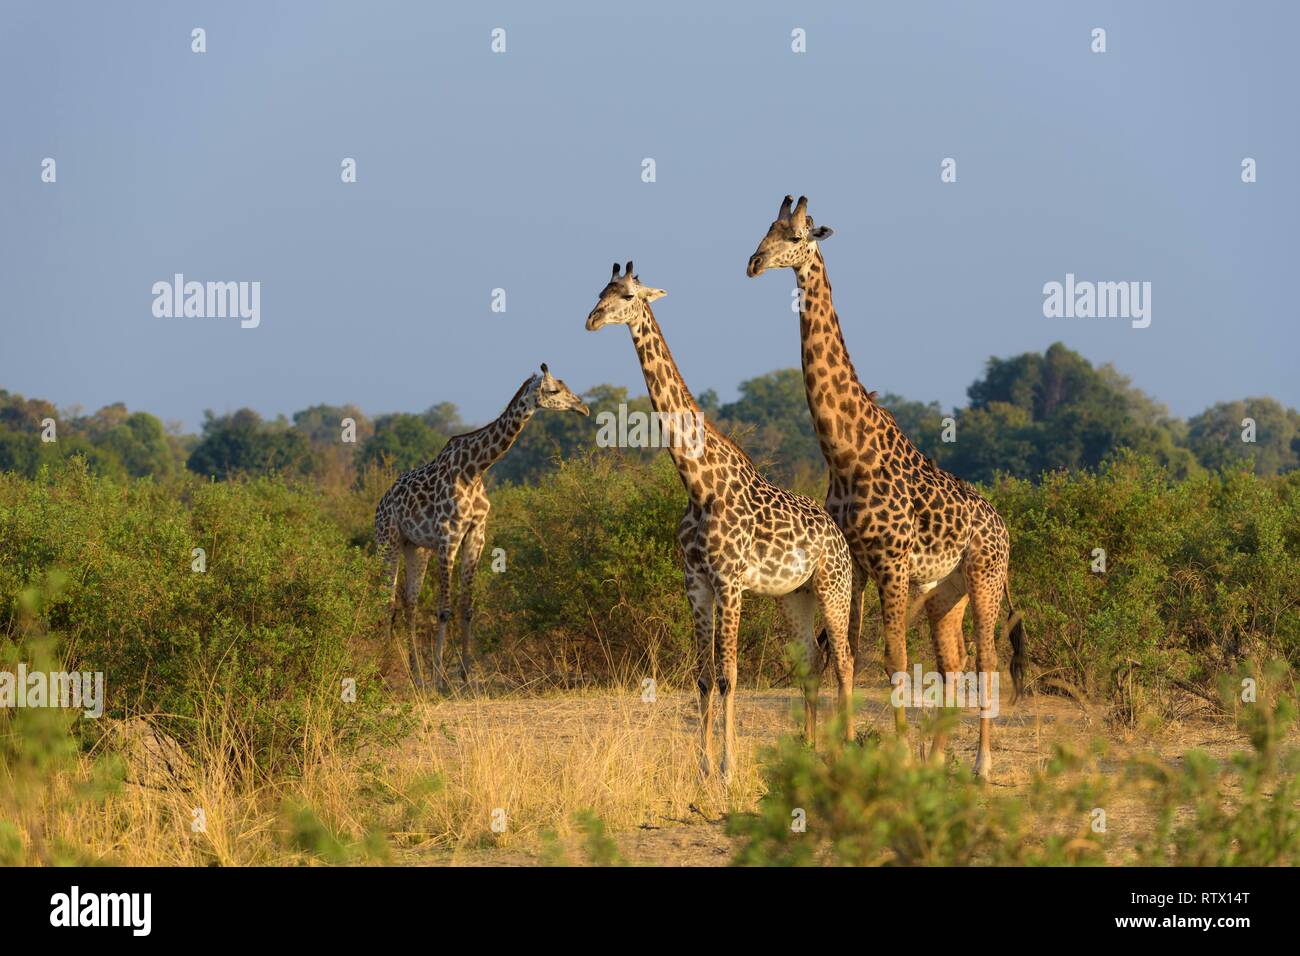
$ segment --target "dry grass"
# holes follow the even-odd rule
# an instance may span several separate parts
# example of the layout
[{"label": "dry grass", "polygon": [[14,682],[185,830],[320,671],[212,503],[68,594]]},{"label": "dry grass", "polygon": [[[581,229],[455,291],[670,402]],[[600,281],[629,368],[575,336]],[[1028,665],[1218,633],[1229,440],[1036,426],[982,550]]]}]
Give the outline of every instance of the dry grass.
[{"label": "dry grass", "polygon": [[[572,847],[578,838],[576,816],[588,810],[599,816],[631,861],[718,864],[730,858],[730,843],[716,822],[726,814],[752,810],[762,792],[758,748],[795,728],[793,690],[745,691],[738,696],[739,769],[729,789],[697,776],[695,695],[661,687],[654,703],[642,702],[640,689],[413,700],[418,727],[408,738],[347,755],[336,751],[325,733],[308,733],[301,742],[302,774],[270,780],[238,755],[242,752],[215,721],[201,738],[211,742],[190,756],[193,768],[156,780],[133,759],[128,782],[99,802],[76,798],[99,754],[81,755],[73,767],[50,778],[28,824],[42,828],[45,844],[76,849],[78,859],[123,865],[278,865],[329,862],[420,864],[530,863],[546,858],[547,846]],[[1034,697],[999,717],[994,785],[1015,789],[1025,788],[1057,742],[1079,742],[1102,733],[1075,703],[1059,698]],[[1169,760],[1191,745],[1225,753],[1242,745],[1241,737],[1224,724],[1204,722],[1165,727],[1156,745]],[[859,690],[858,726],[885,732],[891,722],[883,689]],[[953,758],[968,767],[974,758],[975,720],[968,714],[950,747]],[[1118,814],[1111,824],[1122,843],[1142,833],[1143,820]],[[492,830],[495,812],[504,811],[505,832]],[[1131,742],[1149,750],[1154,741],[1145,735]],[[1125,740],[1111,732],[1112,748],[1125,749]],[[830,713],[830,693],[823,694],[823,713]],[[203,827],[194,828],[196,810],[202,810]],[[367,833],[384,836],[366,843]]]},{"label": "dry grass", "polygon": [[[694,705],[684,696],[660,693],[660,703],[644,703],[638,692],[415,701],[418,731],[393,745],[345,755],[330,747],[326,735],[311,735],[302,742],[302,775],[268,781],[219,730],[202,738],[213,742],[191,755],[192,772],[158,776],[130,760],[127,783],[99,803],[76,799],[99,753],[84,755],[74,767],[51,776],[36,812],[48,844],[76,849],[84,859],[123,865],[263,865],[309,862],[313,855],[294,845],[291,808],[308,807],[344,845],[356,844],[355,861],[369,859],[358,847],[364,833],[377,829],[389,835],[392,862],[417,862],[431,857],[455,859],[462,851],[535,844],[546,830],[564,837],[573,832],[575,814],[592,810],[614,831],[659,820],[686,820],[699,812],[718,818],[729,807],[752,805],[760,787],[751,745],[729,792],[699,780],[694,749]],[[504,810],[505,832],[493,832],[494,813]],[[202,810],[202,826],[195,829],[196,811]]]}]

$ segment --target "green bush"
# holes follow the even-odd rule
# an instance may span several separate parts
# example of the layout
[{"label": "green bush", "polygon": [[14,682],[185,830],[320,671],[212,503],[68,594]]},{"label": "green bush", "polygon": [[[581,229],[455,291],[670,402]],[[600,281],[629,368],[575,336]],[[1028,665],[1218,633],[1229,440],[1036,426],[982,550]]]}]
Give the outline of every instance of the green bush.
[{"label": "green bush", "polygon": [[[71,812],[82,802],[99,808],[106,797],[118,790],[126,770],[119,756],[101,752],[95,756],[87,774],[70,789],[57,786],[58,777],[75,771],[77,764],[76,725],[84,722],[79,711],[46,707],[0,708],[0,866],[34,865],[85,866],[100,862],[84,847],[47,833],[44,821],[50,808]],[[0,642],[0,669],[14,674],[21,660],[30,670],[47,672],[63,669],[56,640],[45,632],[40,619],[51,601],[56,600],[67,583],[65,575],[55,572],[15,596],[15,616],[9,621],[10,642]]]},{"label": "green bush", "polygon": [[[1018,609],[1025,610],[1038,687],[1065,686],[1091,698],[1161,713],[1179,693],[1190,691],[1214,700],[1217,678],[1250,656],[1300,662],[1300,474],[1264,479],[1243,471],[1172,481],[1164,469],[1143,458],[1125,457],[1093,473],[1052,473],[1040,483],[1005,478],[986,492],[1009,523],[1012,543],[1011,590]],[[567,461],[541,485],[496,488],[483,567],[480,572],[480,634],[489,646],[546,666],[558,676],[686,672],[693,658],[693,636],[674,534],[687,498],[666,455],[642,464],[609,452]],[[749,596],[742,616],[742,672],[771,679],[781,675],[785,627],[774,600]],[[869,653],[878,641],[879,617],[875,588],[866,588],[862,638]],[[913,652],[924,660],[931,653],[924,623],[913,630]],[[508,571],[494,575],[489,568],[493,547],[504,548]],[[1105,572],[1094,573],[1094,549],[1105,550]]]},{"label": "green bush", "polygon": [[[393,474],[370,468],[354,484],[302,485],[277,478],[211,483],[185,473],[166,483],[97,477],[76,460],[52,465],[36,480],[0,474],[0,624],[12,635],[16,594],[55,568],[68,573],[68,589],[49,610],[49,626],[72,657],[107,672],[112,707],[193,716],[195,696],[221,687],[247,701],[244,717],[264,745],[291,740],[313,706],[344,721],[367,708],[335,709],[335,678],[354,675],[364,696],[376,681],[367,646],[381,637],[387,593],[379,579],[372,538],[373,508]],[[1091,698],[1160,714],[1187,691],[1213,700],[1217,679],[1247,658],[1281,658],[1294,669],[1300,657],[1300,473],[1265,479],[1243,471],[1174,480],[1150,461],[1126,457],[1094,473],[1051,473],[1039,484],[1007,478],[986,490],[1012,529],[1012,593],[1027,622],[1036,687],[1065,686]],[[541,484],[494,487],[487,545],[476,582],[478,650],[522,683],[657,679],[690,683],[695,647],[675,535],[687,499],[667,455],[642,458],[606,449],[563,462]],[[788,633],[774,600],[750,595],[742,617],[741,670],[745,682],[781,680]],[[865,650],[877,651],[879,624],[874,588],[867,587],[863,618]],[[914,654],[924,661],[931,652],[924,625],[914,630]],[[196,546],[207,551],[207,573],[190,571]],[[1106,572],[1093,573],[1094,548],[1106,550]],[[431,580],[423,592],[426,608],[435,600]]]},{"label": "green bush", "polygon": [[[1300,750],[1287,745],[1287,735],[1296,722],[1295,700],[1283,689],[1290,683],[1290,671],[1279,661],[1261,670],[1246,665],[1233,676],[1225,675],[1220,687],[1227,709],[1235,710],[1239,727],[1249,738],[1253,748],[1222,763],[1195,748],[1184,755],[1181,766],[1170,766],[1152,758],[1134,762],[1129,774],[1156,811],[1156,824],[1138,847],[1138,862],[1147,865],[1206,866],[1251,866],[1294,865],[1300,861]],[[1253,683],[1252,702],[1241,702],[1244,681]]]},{"label": "green bush", "polygon": [[[222,715],[260,761],[280,762],[301,746],[308,723],[348,738],[374,719],[381,701],[378,674],[358,642],[375,634],[384,603],[372,557],[347,544],[338,528],[323,518],[316,494],[278,481],[207,483],[192,477],[163,488],[145,480],[121,484],[91,475],[78,459],[30,481],[0,474],[0,626],[15,639],[19,594],[54,568],[65,573],[67,585],[44,611],[46,628],[61,639],[70,668],[104,672],[108,715],[160,714],[170,723],[169,731],[182,739],[197,732],[204,705],[221,700]],[[356,679],[357,702],[343,702],[342,680]],[[194,571],[197,547],[205,551],[206,570]]]},{"label": "green bush", "polygon": [[[785,737],[763,755],[766,791],[757,813],[732,816],[727,829],[743,840],[734,862],[741,865],[1072,865],[1127,864],[1191,866],[1295,865],[1300,859],[1300,752],[1286,742],[1297,716],[1293,699],[1282,689],[1289,681],[1289,669],[1278,661],[1256,678],[1258,701],[1235,705],[1252,748],[1221,762],[1196,749],[1185,754],[1180,766],[1152,756],[1128,760],[1112,778],[1104,778],[1093,764],[1107,749],[1100,741],[1084,756],[1059,748],[1023,794],[1002,793],[981,783],[952,763],[944,766],[918,761],[899,738],[842,746],[818,755],[796,738]],[[1110,841],[1104,822],[1106,812],[1154,818],[1131,849]],[[1256,670],[1243,668],[1229,684],[1235,688]]]},{"label": "green bush", "polygon": [[[727,831],[743,840],[734,862],[740,865],[1053,865],[1101,863],[1104,845],[1090,827],[1089,810],[1099,802],[1102,787],[1095,777],[1082,772],[1082,760],[1061,749],[1027,795],[1012,797],[992,796],[966,772],[916,759],[902,738],[868,739],[818,755],[797,738],[785,737],[763,757],[766,793],[756,814],[732,816]],[[832,727],[827,739],[838,737]]]},{"label": "green bush", "polygon": [[[694,668],[694,635],[675,533],[688,499],[666,453],[644,465],[626,464],[617,454],[599,453],[565,462],[540,486],[508,486],[494,491],[480,585],[481,637],[508,660],[522,659],[551,668],[549,676],[566,681],[613,677],[637,681],[644,676],[683,678]],[[773,600],[750,595],[742,617],[741,653],[750,674],[779,663],[784,642]],[[505,550],[506,573],[493,573],[489,566],[494,547]]]},{"label": "green bush", "polygon": [[[990,497],[1011,526],[1011,589],[1018,606],[1028,614],[1031,653],[1040,670],[1100,700],[1124,693],[1125,675],[1135,675],[1140,686],[1187,686],[1212,697],[1219,676],[1249,657],[1278,657],[1295,666],[1300,657],[1300,475],[1262,479],[1245,472],[1203,475],[1176,482],[1147,460],[1125,457],[1095,473],[1051,473],[1039,484],[1007,478],[990,489]],[[1105,572],[1094,572],[1094,548],[1105,550]]]}]

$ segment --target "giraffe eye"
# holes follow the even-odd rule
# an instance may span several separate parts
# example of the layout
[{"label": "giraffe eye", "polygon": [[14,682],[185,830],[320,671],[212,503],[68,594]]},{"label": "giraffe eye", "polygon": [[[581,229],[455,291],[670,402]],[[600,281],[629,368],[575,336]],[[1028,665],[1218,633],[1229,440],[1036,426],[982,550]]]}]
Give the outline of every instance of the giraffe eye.
[{"label": "giraffe eye", "polygon": [[634,299],[636,297],[632,294],[626,294],[622,296],[623,299],[628,300]]}]

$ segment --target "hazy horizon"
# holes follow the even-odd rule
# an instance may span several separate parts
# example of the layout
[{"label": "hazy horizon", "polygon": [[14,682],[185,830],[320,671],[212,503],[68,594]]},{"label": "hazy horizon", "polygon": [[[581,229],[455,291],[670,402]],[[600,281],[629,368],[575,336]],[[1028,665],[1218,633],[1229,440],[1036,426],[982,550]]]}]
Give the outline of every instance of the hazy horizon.
[{"label": "hazy horizon", "polygon": [[[9,123],[0,148],[6,277],[0,388],[91,411],[117,400],[197,431],[205,408],[220,414],[247,406],[270,418],[318,404],[354,403],[370,416],[455,402],[467,423],[490,420],[541,361],[579,390],[604,382],[644,391],[626,331],[585,332],[582,323],[615,260],[634,259],[644,282],[669,290],[655,310],[689,386],[733,400],[739,381],[800,363],[789,270],[748,280],[743,269],[785,193],[808,194],[810,214],[836,234],[822,245],[849,349],[866,387],[955,408],[989,360],[1064,343],[1098,365],[1110,363],[1182,419],[1220,401],[1263,395],[1300,407],[1292,253],[1300,194],[1285,164],[1300,145],[1293,100],[1300,69],[1289,49],[1300,10],[1284,4],[1096,4],[1080,10],[1043,5],[892,4],[833,11],[761,1],[730,12],[671,2],[625,12],[586,3],[560,13],[507,2],[486,11],[413,5],[277,7],[246,3],[108,6],[8,3],[0,14],[0,71]],[[1144,329],[1118,318],[1045,318],[1043,285],[1071,275],[1094,282],[1150,282],[1152,323]],[[155,317],[153,285],[178,273],[198,282],[260,282],[260,321]],[[940,182],[942,160],[957,160],[957,182]],[[340,182],[343,159],[357,160],[357,182]],[[1243,158],[1257,161],[1258,182],[1242,183]],[[206,53],[191,52],[192,28],[206,30]],[[1089,50],[1095,27],[1106,29],[1106,53]],[[793,29],[806,30],[806,53],[791,52]],[[42,182],[43,159],[56,160],[57,182]],[[490,49],[496,27],[506,29],[506,53]],[[641,181],[644,158],[655,159],[656,182]],[[496,288],[506,290],[506,312],[490,309]]]}]

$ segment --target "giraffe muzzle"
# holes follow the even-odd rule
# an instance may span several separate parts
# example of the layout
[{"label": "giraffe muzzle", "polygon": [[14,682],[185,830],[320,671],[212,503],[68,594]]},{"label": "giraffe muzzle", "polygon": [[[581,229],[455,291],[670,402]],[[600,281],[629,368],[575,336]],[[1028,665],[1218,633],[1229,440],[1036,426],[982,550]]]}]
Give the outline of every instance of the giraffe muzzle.
[{"label": "giraffe muzzle", "polygon": [[603,316],[603,310],[594,310],[587,318],[585,326],[588,331],[594,331],[600,329],[604,323]]},{"label": "giraffe muzzle", "polygon": [[759,254],[756,254],[750,258],[747,267],[747,275],[750,277],[755,277],[761,274],[764,269],[763,257]]}]

